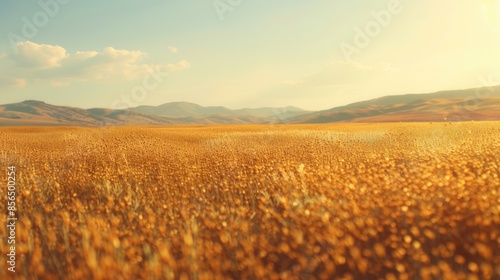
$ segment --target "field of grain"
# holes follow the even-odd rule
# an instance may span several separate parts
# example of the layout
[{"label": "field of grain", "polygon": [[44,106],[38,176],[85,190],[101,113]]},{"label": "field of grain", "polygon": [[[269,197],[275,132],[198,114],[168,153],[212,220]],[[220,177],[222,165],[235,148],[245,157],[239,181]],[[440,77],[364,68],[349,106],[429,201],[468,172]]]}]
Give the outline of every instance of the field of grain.
[{"label": "field of grain", "polygon": [[[7,227],[1,227],[2,243],[1,279],[138,279],[500,279],[500,122],[432,123],[302,125],[270,126],[65,128],[0,128],[0,157],[2,180],[7,180],[7,166],[15,164],[17,173],[17,252],[16,273],[6,271]],[[7,209],[7,187],[2,187],[0,202]],[[0,212],[0,219],[6,223],[7,210]]]}]

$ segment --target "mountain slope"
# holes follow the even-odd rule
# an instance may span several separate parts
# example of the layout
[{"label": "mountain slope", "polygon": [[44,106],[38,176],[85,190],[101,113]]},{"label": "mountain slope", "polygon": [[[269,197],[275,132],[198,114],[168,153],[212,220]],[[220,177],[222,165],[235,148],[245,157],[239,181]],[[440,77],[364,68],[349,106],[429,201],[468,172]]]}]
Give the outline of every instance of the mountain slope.
[{"label": "mountain slope", "polygon": [[233,110],[220,106],[209,106],[205,107],[197,104],[185,102],[170,102],[172,103],[167,103],[157,106],[141,106],[130,108],[130,110],[146,114],[175,118],[181,118],[185,119],[190,117],[194,117],[194,119],[199,119],[202,117],[213,117],[218,118],[222,115],[229,116],[234,116],[238,118],[245,116],[245,117],[264,118],[264,119],[258,121],[266,121],[266,118],[277,118],[281,119],[298,116],[309,112],[299,108],[288,106],[290,107],[274,108],[270,107],[258,108],[248,108]]},{"label": "mountain slope", "polygon": [[413,94],[388,96],[316,112],[310,112],[294,107],[270,108],[272,107],[233,110],[218,106],[204,107],[196,104],[185,102],[176,102],[155,106],[143,106],[127,109],[117,110],[101,108],[83,109],[74,107],[58,106],[51,105],[43,102],[31,100],[12,104],[0,105],[0,125],[8,126],[21,125],[29,126],[42,125],[46,126],[54,125],[98,126],[109,125],[162,125],[185,124],[254,124],[277,123],[319,123],[342,122],[385,122],[440,121],[500,120],[500,86],[495,87],[449,91],[445,91],[427,94]]},{"label": "mountain slope", "polygon": [[427,94],[411,94],[405,95],[387,96],[371,100],[360,102],[290,118],[285,121],[287,123],[318,123],[341,122],[379,122],[402,121],[441,121],[494,120],[500,120],[500,86],[494,87],[449,91],[445,91]]},{"label": "mountain slope", "polygon": [[27,100],[19,103],[0,105],[0,125],[7,126],[19,125],[32,126],[52,126],[73,125],[77,126],[130,125],[162,125],[185,124],[252,124],[274,122],[284,119],[289,116],[296,116],[304,111],[295,107],[253,109],[231,110],[224,107],[204,107],[193,103],[181,102],[168,103],[158,106],[142,106],[134,108],[117,110],[102,108],[83,109],[74,107],[57,106],[34,100]]},{"label": "mountain slope", "polygon": [[187,117],[207,115],[214,114],[231,114],[233,110],[223,107],[204,107],[197,104],[185,102],[172,102],[156,106],[141,106],[129,109],[132,111],[153,115],[171,117]]},{"label": "mountain slope", "polygon": [[30,100],[13,104],[8,104],[0,106],[0,125],[67,125],[90,126],[115,125],[149,125],[170,124],[183,123],[176,120],[143,114],[127,110],[95,109],[89,109],[87,110],[79,108],[62,106],[55,106],[39,101]]}]

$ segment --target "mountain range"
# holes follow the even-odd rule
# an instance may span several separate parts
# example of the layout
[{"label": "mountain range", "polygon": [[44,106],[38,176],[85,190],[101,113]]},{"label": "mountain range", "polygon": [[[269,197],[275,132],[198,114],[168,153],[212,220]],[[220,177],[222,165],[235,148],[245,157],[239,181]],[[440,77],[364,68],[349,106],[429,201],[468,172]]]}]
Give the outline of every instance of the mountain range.
[{"label": "mountain range", "polygon": [[185,102],[173,102],[155,106],[141,106],[119,110],[103,108],[84,109],[75,107],[57,106],[34,100],[29,100],[18,103],[0,105],[0,126],[108,126],[131,125],[156,125],[229,124],[302,123],[361,122],[398,122],[439,121],[500,120],[500,86],[461,90],[443,91],[434,93],[397,95],[387,96],[320,111],[308,111],[295,107],[265,108],[249,108],[234,110],[220,106],[214,106],[204,107],[197,104]]}]

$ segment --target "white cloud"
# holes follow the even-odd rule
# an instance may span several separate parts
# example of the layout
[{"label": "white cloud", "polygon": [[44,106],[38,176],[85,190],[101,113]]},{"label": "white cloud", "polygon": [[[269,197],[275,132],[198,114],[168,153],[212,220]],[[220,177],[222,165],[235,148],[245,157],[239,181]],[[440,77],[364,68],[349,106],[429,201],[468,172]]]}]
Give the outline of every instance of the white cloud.
[{"label": "white cloud", "polygon": [[167,64],[166,66],[160,67],[161,70],[169,72],[179,71],[182,70],[187,69],[191,66],[189,62],[184,60],[174,64]]},{"label": "white cloud", "polygon": [[133,64],[137,62],[142,59],[145,55],[145,53],[138,51],[118,50],[111,47],[106,47],[101,54],[102,56],[114,61],[118,61],[121,63],[126,63]]},{"label": "white cloud", "polygon": [[96,56],[97,54],[98,56],[98,52],[94,51],[91,51],[87,52],[76,52],[74,56],[75,59],[88,59]]},{"label": "white cloud", "polygon": [[139,51],[120,50],[110,47],[108,47],[101,51],[80,51],[70,55],[63,47],[59,46],[43,45],[30,42],[18,42],[19,54],[9,56],[14,61],[18,67],[14,69],[9,70],[11,75],[27,77],[28,79],[47,80],[52,86],[57,87],[66,86],[75,81],[82,82],[93,81],[108,82],[130,80],[140,78],[152,72],[163,71],[171,72],[186,69],[190,67],[190,63],[184,60],[177,63],[171,64],[149,64],[140,62],[146,57],[146,53]]},{"label": "white cloud", "polygon": [[169,49],[172,53],[176,54],[174,53],[178,53],[178,49],[176,47],[170,46],[169,45]]},{"label": "white cloud", "polygon": [[26,42],[19,42],[17,45],[19,53],[15,58],[16,62],[21,66],[26,67],[31,67],[44,69],[48,68],[59,67],[62,60],[69,56],[66,51],[62,46],[55,46],[42,44],[38,44],[28,41]]}]

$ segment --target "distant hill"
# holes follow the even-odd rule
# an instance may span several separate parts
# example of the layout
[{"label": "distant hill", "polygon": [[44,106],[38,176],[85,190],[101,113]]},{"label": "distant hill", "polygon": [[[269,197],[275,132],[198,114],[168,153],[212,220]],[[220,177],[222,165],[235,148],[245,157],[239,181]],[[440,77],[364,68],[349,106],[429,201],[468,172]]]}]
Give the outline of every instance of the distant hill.
[{"label": "distant hill", "polygon": [[231,110],[224,107],[204,107],[196,104],[185,102],[176,102],[155,106],[141,106],[133,108],[117,110],[102,108],[83,109],[74,107],[57,106],[34,100],[28,100],[19,103],[0,105],[0,125],[7,126],[62,126],[66,125],[87,126],[104,126],[109,125],[113,126],[128,125],[164,125],[187,124],[251,124],[277,122],[291,116],[296,116],[308,112],[294,107]]},{"label": "distant hill", "polygon": [[58,106],[48,104],[40,101],[29,100],[23,102],[12,104],[0,105],[0,125],[4,125],[57,126],[67,125],[88,126],[123,125],[150,125],[173,124],[179,124],[183,122],[176,120],[167,118],[144,114],[128,110],[94,109],[83,109],[74,107]]},{"label": "distant hill", "polygon": [[258,108],[249,108],[234,110],[219,106],[204,107],[197,104],[185,102],[176,102],[168,103],[157,106],[141,106],[127,109],[117,110],[102,108],[84,109],[73,107],[51,105],[40,101],[28,100],[19,103],[0,105],[0,125],[7,126],[53,126],[60,125],[93,126],[146,125],[229,124],[302,123],[361,122],[398,122],[439,121],[500,120],[500,86],[487,88],[447,91],[425,94],[412,94],[388,96],[355,103],[326,110],[310,112],[294,107],[287,107],[275,108],[270,107]]},{"label": "distant hill", "polygon": [[359,102],[326,110],[306,114],[296,117],[291,117],[286,120],[287,123],[319,123],[342,122],[384,122],[439,121],[500,120],[500,86],[496,86],[489,88],[480,88],[463,90],[447,91],[425,94],[414,94],[387,96],[371,100]]},{"label": "distant hill", "polygon": [[216,114],[231,114],[233,110],[223,107],[204,107],[197,104],[185,102],[171,102],[173,103],[168,103],[157,106],[141,106],[133,108],[130,108],[130,110],[142,113],[161,116],[172,117],[181,117],[183,118],[188,117],[209,115]]},{"label": "distant hill", "polygon": [[[130,108],[130,110],[141,113],[174,118],[181,118],[185,119],[191,117],[195,117],[195,119],[199,119],[202,117],[211,117],[220,118],[220,116],[233,116],[237,118],[248,117],[261,118],[278,117],[282,119],[301,115],[309,112],[299,108],[288,106],[290,107],[274,108],[270,107],[258,108],[249,108],[233,110],[220,106],[212,106],[204,107],[197,104],[185,102],[172,102],[156,106],[142,106]],[[258,121],[264,121],[262,118]]]}]

